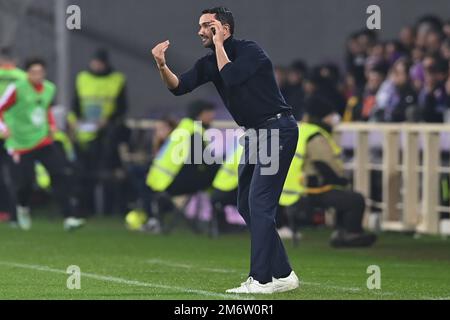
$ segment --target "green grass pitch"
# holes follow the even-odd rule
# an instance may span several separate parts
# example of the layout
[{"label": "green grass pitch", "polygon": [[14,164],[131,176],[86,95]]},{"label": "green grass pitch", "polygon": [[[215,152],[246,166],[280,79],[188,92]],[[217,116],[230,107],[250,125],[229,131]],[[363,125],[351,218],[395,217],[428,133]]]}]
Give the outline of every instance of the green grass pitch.
[{"label": "green grass pitch", "polygon": [[[246,299],[450,299],[450,241],[438,237],[426,236],[416,239],[406,235],[389,233],[382,234],[379,242],[372,249],[333,249],[328,246],[329,230],[304,230],[300,247],[294,248],[290,242],[285,243],[294,269],[302,280],[301,288],[292,292],[267,296],[237,296],[225,294],[225,290],[238,284],[246,278],[249,258],[249,238],[247,234],[224,235],[216,240],[179,228],[171,235],[152,235],[126,231],[121,220],[114,218],[92,219],[85,228],[73,233],[63,232],[61,220],[35,219],[32,231],[24,232],[0,223],[0,299]],[[68,265],[78,265],[81,270],[81,290],[67,290],[66,283],[69,276],[66,272]],[[366,281],[369,276],[366,272],[369,265],[378,265],[381,270],[381,290],[367,290]]]}]

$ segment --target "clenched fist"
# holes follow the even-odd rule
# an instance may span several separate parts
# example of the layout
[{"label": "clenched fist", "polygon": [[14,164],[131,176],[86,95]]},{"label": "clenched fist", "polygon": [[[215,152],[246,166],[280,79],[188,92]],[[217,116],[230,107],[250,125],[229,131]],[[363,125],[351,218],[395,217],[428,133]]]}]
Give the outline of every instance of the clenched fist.
[{"label": "clenched fist", "polygon": [[167,40],[165,41],[160,43],[155,46],[152,50],[152,54],[158,66],[158,68],[162,68],[165,67],[166,63],[165,56],[165,52],[168,48],[170,44],[169,40]]}]

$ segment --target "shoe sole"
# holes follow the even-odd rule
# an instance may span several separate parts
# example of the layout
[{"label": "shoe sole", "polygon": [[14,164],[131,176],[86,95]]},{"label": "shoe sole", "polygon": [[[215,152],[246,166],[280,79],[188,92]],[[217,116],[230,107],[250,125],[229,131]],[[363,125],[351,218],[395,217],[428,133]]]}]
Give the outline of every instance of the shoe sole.
[{"label": "shoe sole", "polygon": [[300,287],[298,282],[296,283],[291,283],[276,287],[273,291],[275,293],[280,293],[294,290]]},{"label": "shoe sole", "polygon": [[269,294],[273,294],[275,292],[231,292],[227,290],[226,289],[226,293],[229,294],[267,294],[265,295]]}]

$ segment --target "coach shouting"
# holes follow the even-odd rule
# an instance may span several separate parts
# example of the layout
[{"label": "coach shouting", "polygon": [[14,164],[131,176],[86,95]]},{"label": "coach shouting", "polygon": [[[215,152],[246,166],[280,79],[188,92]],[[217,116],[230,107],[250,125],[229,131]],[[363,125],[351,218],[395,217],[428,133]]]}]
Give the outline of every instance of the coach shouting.
[{"label": "coach shouting", "polygon": [[[298,128],[291,111],[280,92],[275,80],[272,63],[265,52],[253,41],[233,39],[234,27],[234,19],[232,13],[224,7],[204,10],[199,20],[200,29],[198,33],[205,48],[210,48],[212,52],[199,59],[193,68],[177,77],[166,65],[165,52],[170,44],[168,40],[153,47],[152,53],[156,61],[162,79],[169,89],[175,95],[183,95],[208,82],[213,82],[225,105],[238,125],[247,129],[242,141],[245,150],[239,166],[238,209],[251,231],[251,261],[249,278],[237,288],[227,290],[228,293],[264,293],[268,294],[293,290],[299,286],[299,280],[290,265],[285,250],[276,230],[275,219],[278,202],[290,164],[295,152],[298,136]],[[267,149],[271,159],[276,159],[278,170],[273,174],[264,174],[264,169],[268,165],[258,157],[252,162],[252,155],[255,146],[259,152],[263,148]],[[266,145],[272,145],[273,139],[278,139],[278,146],[275,151]]]}]

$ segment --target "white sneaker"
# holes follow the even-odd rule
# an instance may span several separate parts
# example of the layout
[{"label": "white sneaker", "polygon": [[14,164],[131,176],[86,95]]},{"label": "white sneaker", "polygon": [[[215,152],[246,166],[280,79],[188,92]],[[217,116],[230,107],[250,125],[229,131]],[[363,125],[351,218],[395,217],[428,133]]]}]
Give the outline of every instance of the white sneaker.
[{"label": "white sneaker", "polygon": [[300,283],[298,278],[294,271],[292,271],[288,277],[276,279],[277,278],[273,278],[273,292],[278,292],[276,293],[290,291],[295,289],[299,287]]},{"label": "white sneaker", "polygon": [[20,229],[25,230],[30,230],[32,225],[32,222],[30,213],[30,209],[29,207],[17,206],[17,222]]},{"label": "white sneaker", "polygon": [[265,284],[261,284],[256,280],[251,277],[249,277],[246,282],[242,283],[240,287],[235,288],[226,290],[226,293],[236,293],[257,294],[272,294],[273,292],[273,283],[271,282]]},{"label": "white sneaker", "polygon": [[64,230],[69,231],[77,229],[85,225],[85,219],[72,217],[69,217],[65,219],[63,225]]}]

